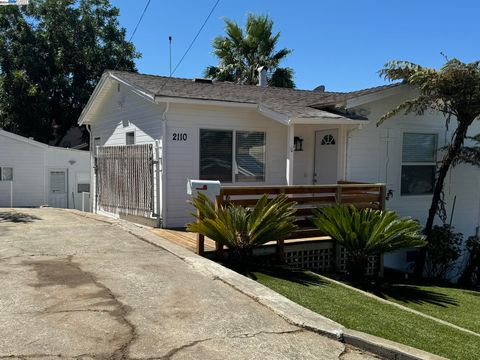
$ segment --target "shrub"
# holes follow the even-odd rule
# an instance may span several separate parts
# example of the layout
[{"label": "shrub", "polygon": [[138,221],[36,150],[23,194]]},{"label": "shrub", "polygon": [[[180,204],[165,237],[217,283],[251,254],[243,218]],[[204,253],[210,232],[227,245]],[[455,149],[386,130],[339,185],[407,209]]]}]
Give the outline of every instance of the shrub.
[{"label": "shrub", "polygon": [[480,287],[480,236],[475,235],[468,238],[466,242],[466,249],[468,256],[467,264],[459,280],[459,283],[465,286],[476,288]]},{"label": "shrub", "polygon": [[370,209],[358,209],[352,206],[337,205],[316,209],[312,222],[321,230],[344,247],[347,253],[347,272],[352,279],[357,281],[363,278],[366,272],[369,256],[382,254],[391,251],[425,245],[424,236],[420,234],[421,227],[419,223],[409,218],[399,219],[395,212]]},{"label": "shrub", "polygon": [[447,224],[445,224],[441,226],[437,225],[433,227],[429,242],[426,247],[427,257],[425,267],[425,275],[429,278],[439,280],[445,280],[449,273],[454,269],[456,260],[461,256],[461,247],[463,240],[463,234],[454,232],[454,227]]},{"label": "shrub", "polygon": [[253,209],[230,204],[222,205],[217,209],[212,201],[203,194],[199,194],[191,202],[198,212],[194,215],[197,221],[187,225],[187,231],[200,233],[219,243],[228,247],[237,266],[245,266],[251,256],[254,247],[275,240],[282,240],[290,236],[298,228],[294,223],[295,204],[285,194],[281,194],[270,200],[267,195],[262,196]]}]

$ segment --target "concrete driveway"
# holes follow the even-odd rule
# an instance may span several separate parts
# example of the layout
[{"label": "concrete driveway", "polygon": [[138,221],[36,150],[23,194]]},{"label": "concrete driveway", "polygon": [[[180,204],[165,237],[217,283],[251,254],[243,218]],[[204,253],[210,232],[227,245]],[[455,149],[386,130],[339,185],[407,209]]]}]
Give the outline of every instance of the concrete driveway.
[{"label": "concrete driveway", "polygon": [[86,218],[71,212],[55,209],[21,209],[14,211],[0,209],[0,358],[47,358],[180,359],[352,359],[369,358],[366,354],[347,348],[341,343],[291,325],[253,300],[223,283],[204,276],[177,257],[162,249],[144,242],[117,226]]}]

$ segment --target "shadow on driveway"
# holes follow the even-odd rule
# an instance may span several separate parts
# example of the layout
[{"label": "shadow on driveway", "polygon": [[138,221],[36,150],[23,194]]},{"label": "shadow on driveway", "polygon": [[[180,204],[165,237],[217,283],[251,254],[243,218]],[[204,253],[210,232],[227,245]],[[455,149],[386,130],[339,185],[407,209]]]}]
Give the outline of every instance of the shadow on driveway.
[{"label": "shadow on driveway", "polygon": [[29,223],[33,222],[37,220],[42,220],[42,219],[36,216],[19,212],[9,211],[0,211],[0,223],[4,222],[21,223]]}]

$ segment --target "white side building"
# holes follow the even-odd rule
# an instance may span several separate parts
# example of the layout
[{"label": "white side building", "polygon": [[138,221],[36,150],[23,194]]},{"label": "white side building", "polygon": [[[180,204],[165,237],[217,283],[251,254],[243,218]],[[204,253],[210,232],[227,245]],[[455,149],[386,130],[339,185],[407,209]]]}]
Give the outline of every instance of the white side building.
[{"label": "white side building", "polygon": [[[63,208],[73,208],[82,209],[82,192],[89,192],[90,186],[90,156],[88,151],[74,150],[50,146],[0,129],[0,207],[36,207],[44,205]],[[87,195],[85,209],[89,209],[89,200]]]}]

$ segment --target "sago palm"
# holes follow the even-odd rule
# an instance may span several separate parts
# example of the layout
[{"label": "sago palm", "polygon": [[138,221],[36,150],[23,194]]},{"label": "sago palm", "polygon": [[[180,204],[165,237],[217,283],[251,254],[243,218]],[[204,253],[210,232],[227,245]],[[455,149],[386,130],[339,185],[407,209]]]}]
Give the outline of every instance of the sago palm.
[{"label": "sago palm", "polygon": [[421,233],[421,224],[409,218],[398,218],[396,212],[370,209],[359,209],[352,206],[340,205],[316,209],[312,220],[316,227],[344,247],[347,253],[347,271],[352,278],[357,279],[363,277],[367,268],[369,256],[382,254],[387,252],[426,245],[424,237]]},{"label": "sago palm", "polygon": [[262,196],[253,209],[231,204],[221,205],[216,209],[214,203],[203,194],[198,194],[191,202],[198,212],[194,215],[197,221],[187,225],[187,231],[199,233],[229,248],[236,259],[244,260],[250,256],[253,248],[259,245],[275,240],[282,240],[288,237],[297,227],[294,223],[295,205],[286,195],[282,194],[270,200],[267,195]]}]

